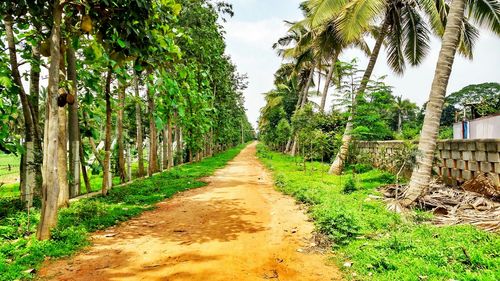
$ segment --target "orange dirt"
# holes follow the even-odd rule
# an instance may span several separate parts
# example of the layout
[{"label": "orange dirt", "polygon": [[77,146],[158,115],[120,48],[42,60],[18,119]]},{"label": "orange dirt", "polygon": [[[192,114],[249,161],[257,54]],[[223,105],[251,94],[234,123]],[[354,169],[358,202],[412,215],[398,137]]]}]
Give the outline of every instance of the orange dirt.
[{"label": "orange dirt", "polygon": [[335,266],[327,265],[327,256],[313,253],[306,253],[302,249],[311,246],[310,238],[313,227],[300,207],[290,198],[274,190],[271,176],[255,157],[256,147],[255,143],[245,148],[234,160],[206,180],[209,184],[205,187],[185,192],[158,204],[158,208],[120,225],[94,234],[92,238],[93,245],[81,253],[69,259],[47,262],[39,273],[40,280],[186,280],[193,281],[222,280],[226,281],[271,280],[294,280],[298,281],[341,280],[340,273]]}]

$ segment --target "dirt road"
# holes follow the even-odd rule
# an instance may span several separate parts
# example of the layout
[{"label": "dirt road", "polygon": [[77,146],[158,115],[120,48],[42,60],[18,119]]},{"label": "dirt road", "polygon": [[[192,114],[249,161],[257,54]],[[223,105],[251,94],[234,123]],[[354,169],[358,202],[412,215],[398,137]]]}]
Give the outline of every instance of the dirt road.
[{"label": "dirt road", "polygon": [[292,280],[301,281],[340,280],[340,273],[333,265],[327,265],[327,256],[308,253],[301,250],[310,246],[310,238],[313,227],[302,210],[289,198],[274,190],[271,176],[255,157],[256,147],[255,143],[247,147],[230,163],[206,180],[210,183],[205,187],[185,192],[158,204],[158,208],[113,228],[94,234],[92,238],[93,245],[71,259],[57,261],[46,264],[41,270],[39,275],[42,280],[170,280],[209,281]]}]

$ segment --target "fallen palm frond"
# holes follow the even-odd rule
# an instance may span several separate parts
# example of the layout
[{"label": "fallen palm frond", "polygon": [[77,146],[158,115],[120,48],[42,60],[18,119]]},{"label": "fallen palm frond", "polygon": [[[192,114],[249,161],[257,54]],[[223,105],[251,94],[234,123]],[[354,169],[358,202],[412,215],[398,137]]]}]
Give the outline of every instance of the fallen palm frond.
[{"label": "fallen palm frond", "polygon": [[[415,204],[415,207],[432,211],[434,215],[433,223],[437,225],[450,225],[467,224],[476,226],[487,231],[496,232],[500,232],[500,203],[489,199],[481,194],[464,190],[460,188],[453,188],[441,183],[436,182],[432,182],[429,189],[424,196],[420,197]],[[406,186],[391,185],[380,188],[380,190],[386,198],[385,200],[388,204],[388,209],[398,212],[403,211],[395,197],[405,192]]]}]

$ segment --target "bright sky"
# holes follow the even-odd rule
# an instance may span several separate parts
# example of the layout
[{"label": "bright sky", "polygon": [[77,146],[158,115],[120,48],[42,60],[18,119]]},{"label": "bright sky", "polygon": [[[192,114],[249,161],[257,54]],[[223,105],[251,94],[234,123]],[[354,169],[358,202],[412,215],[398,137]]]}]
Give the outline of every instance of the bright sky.
[{"label": "bright sky", "polygon": [[[249,77],[249,86],[245,93],[245,104],[250,122],[256,126],[260,108],[265,105],[263,94],[273,88],[273,74],[279,67],[281,60],[270,47],[288,30],[282,20],[299,20],[301,16],[298,5],[302,0],[227,0],[234,5],[235,16],[225,23],[227,44],[227,52],[232,58],[240,73],[247,73]],[[449,94],[471,84],[476,84],[486,82],[500,82],[500,39],[487,32],[483,32],[474,52],[475,56],[474,61],[469,61],[460,57],[456,58],[448,90]],[[440,42],[435,38],[432,45],[432,50],[422,65],[416,69],[408,68],[404,76],[398,76],[392,73],[385,63],[385,52],[379,59],[374,74],[376,78],[387,74],[386,83],[394,87],[394,93],[422,105],[428,98],[440,47]],[[368,60],[359,52],[355,50],[348,50],[340,59],[347,61],[359,56],[359,68],[365,68]]]}]

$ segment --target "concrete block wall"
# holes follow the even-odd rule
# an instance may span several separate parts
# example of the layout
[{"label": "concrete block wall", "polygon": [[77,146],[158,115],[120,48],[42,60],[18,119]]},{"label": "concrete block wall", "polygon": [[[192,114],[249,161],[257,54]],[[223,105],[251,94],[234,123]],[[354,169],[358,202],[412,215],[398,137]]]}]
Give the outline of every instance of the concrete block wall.
[{"label": "concrete block wall", "polygon": [[[477,139],[473,140],[448,140],[438,141],[436,151],[436,156],[433,171],[446,182],[453,185],[458,185],[481,174],[486,175],[494,183],[500,187],[500,139]],[[361,141],[356,143],[357,152],[366,156],[362,157],[368,161],[376,167],[395,172],[399,168],[396,160],[405,146],[403,141],[379,141],[369,142]],[[405,177],[411,175],[411,169],[406,169],[404,172]]]}]

